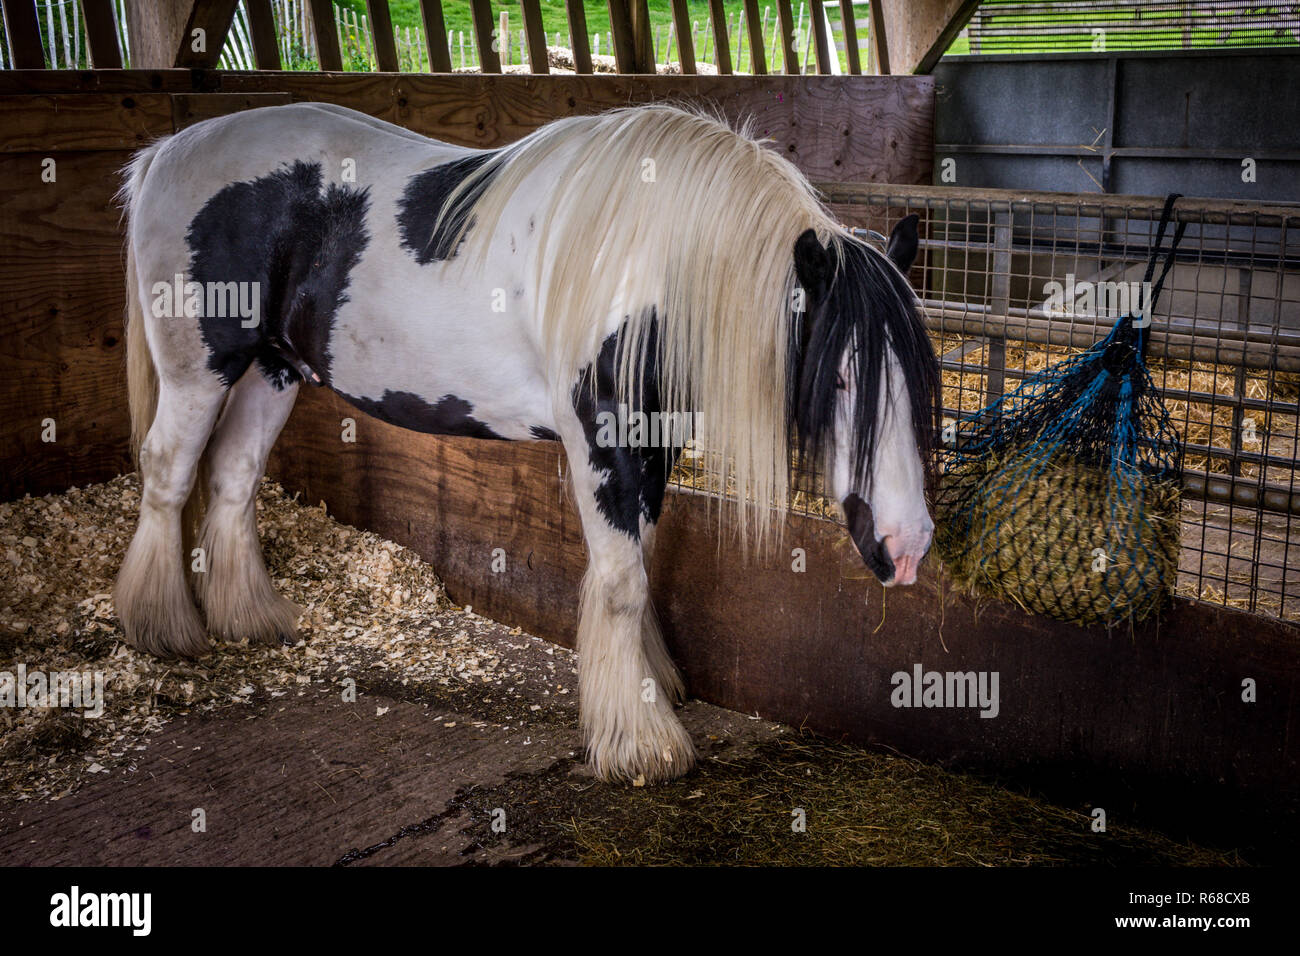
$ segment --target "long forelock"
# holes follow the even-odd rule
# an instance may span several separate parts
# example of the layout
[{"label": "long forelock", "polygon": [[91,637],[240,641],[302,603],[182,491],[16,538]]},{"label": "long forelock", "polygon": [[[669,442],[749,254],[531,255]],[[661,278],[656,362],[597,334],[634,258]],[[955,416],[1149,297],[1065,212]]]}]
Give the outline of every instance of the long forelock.
[{"label": "long forelock", "polygon": [[[893,264],[878,251],[849,236],[839,241],[836,270],[824,307],[824,319],[809,338],[807,355],[803,356],[803,378],[794,413],[799,434],[800,460],[820,465],[832,439],[837,400],[836,382],[844,356],[850,353],[855,392],[851,446],[853,483],[861,488],[878,451],[882,385],[887,402],[892,393],[892,369],[887,359],[891,351],[904,380],[916,447],[928,469],[931,464],[939,389],[938,365],[910,285]],[[892,415],[893,409],[887,406],[883,413]]]}]

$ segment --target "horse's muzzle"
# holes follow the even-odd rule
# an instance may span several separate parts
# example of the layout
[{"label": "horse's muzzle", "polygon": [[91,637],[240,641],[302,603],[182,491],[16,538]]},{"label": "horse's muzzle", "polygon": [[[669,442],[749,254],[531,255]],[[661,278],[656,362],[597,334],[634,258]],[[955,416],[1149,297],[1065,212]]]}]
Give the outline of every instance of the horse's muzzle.
[{"label": "horse's muzzle", "polygon": [[888,585],[893,582],[896,569],[883,540],[877,540],[875,535],[874,520],[870,506],[856,492],[843,499],[842,505],[846,518],[849,532],[858,550],[867,566],[882,584]]}]

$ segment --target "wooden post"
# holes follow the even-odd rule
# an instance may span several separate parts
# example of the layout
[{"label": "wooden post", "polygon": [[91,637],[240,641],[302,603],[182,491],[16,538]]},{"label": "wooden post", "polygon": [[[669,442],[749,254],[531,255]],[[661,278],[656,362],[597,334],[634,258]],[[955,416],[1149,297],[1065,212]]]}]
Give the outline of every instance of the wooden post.
[{"label": "wooden post", "polygon": [[870,46],[874,61],[875,73],[879,75],[887,75],[891,73],[887,30],[884,17],[883,0],[871,0],[869,9],[871,18],[870,35]]},{"label": "wooden post", "polygon": [[727,15],[722,0],[709,0],[711,22],[714,36],[716,65],[719,75],[732,75],[733,67],[729,43]]},{"label": "wooden post", "polygon": [[826,75],[831,73],[829,39],[826,34],[826,21],[823,0],[810,0],[810,25],[813,37],[817,70],[819,74]]},{"label": "wooden post", "polygon": [[683,74],[692,75],[697,72],[689,11],[685,0],[671,0],[673,21],[678,41],[681,70]]},{"label": "wooden post", "polygon": [[873,30],[876,26],[877,6],[884,28],[879,32],[887,43],[888,51],[881,50],[881,72],[908,73],[929,73],[978,8],[980,0],[909,0],[905,3],[898,0],[886,4],[881,0],[872,3]]},{"label": "wooden post", "polygon": [[399,72],[399,65],[392,22],[387,0],[366,0],[370,23],[372,40],[377,66],[380,72]]},{"label": "wooden post", "polygon": [[420,4],[428,54],[430,71],[436,73],[452,73],[452,68],[448,37],[441,0],[420,0]]},{"label": "wooden post", "polygon": [[759,19],[758,0],[744,0],[744,18],[749,40],[751,63],[751,72],[755,75],[764,75],[768,72],[765,56],[765,45],[763,33],[764,23]]},{"label": "wooden post", "polygon": [[778,15],[778,37],[783,58],[785,74],[799,74],[800,70],[795,43],[795,38],[797,29],[790,0],[776,0]]},{"label": "wooden post", "polygon": [[839,0],[842,19],[847,66],[850,74],[856,75],[862,73],[861,66],[857,30],[857,23],[852,0]]},{"label": "wooden post", "polygon": [[[612,48],[618,72],[625,74],[639,72],[637,58],[637,48],[632,23],[632,9],[629,0],[607,0],[611,20]],[[597,39],[597,52],[599,48],[599,39]]]},{"label": "wooden post", "polygon": [[337,72],[342,71],[342,62],[337,25],[334,19],[332,0],[310,0],[314,36],[318,59],[322,71]]},{"label": "wooden post", "polygon": [[[210,69],[216,67],[229,32],[239,0],[194,0],[188,16],[184,22],[172,54],[172,66],[196,69]],[[147,8],[145,18],[154,17],[158,6],[167,7],[171,5],[165,2],[161,4],[141,3],[137,5]],[[133,68],[148,67],[145,63],[133,62]],[[194,48],[202,35],[203,49]]]},{"label": "wooden post", "polygon": [[257,70],[281,70],[280,50],[277,46],[276,27],[270,0],[244,0],[251,34],[251,42]]},{"label": "wooden post", "polygon": [[42,47],[35,0],[3,0],[5,27],[8,41],[11,69],[44,69],[46,65],[44,52]]},{"label": "wooden post", "polygon": [[502,73],[500,56],[492,49],[494,24],[490,0],[470,0],[470,4],[475,38],[479,53],[481,73]]},{"label": "wooden post", "polygon": [[540,0],[520,0],[521,10],[528,51],[530,71],[535,74],[549,74],[549,60],[546,35],[543,26]]},{"label": "wooden post", "polygon": [[82,0],[82,9],[86,24],[86,38],[92,66],[97,69],[114,69],[121,68],[123,64],[121,52],[116,33],[112,0]]},{"label": "wooden post", "polygon": [[571,38],[570,43],[575,66],[575,72],[579,74],[591,74],[593,70],[590,45],[584,7],[582,0],[565,0],[566,9]]}]

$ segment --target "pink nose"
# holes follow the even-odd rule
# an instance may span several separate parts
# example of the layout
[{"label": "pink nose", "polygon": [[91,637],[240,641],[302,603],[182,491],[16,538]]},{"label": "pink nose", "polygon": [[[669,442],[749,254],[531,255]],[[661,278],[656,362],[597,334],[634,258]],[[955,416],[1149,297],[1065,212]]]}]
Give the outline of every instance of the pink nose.
[{"label": "pink nose", "polygon": [[[887,536],[882,542],[887,549],[894,567],[894,576],[889,586],[900,585],[911,585],[916,583],[921,557],[925,554],[895,553],[897,540],[892,536]],[[904,549],[899,547],[898,551],[902,553]]]}]

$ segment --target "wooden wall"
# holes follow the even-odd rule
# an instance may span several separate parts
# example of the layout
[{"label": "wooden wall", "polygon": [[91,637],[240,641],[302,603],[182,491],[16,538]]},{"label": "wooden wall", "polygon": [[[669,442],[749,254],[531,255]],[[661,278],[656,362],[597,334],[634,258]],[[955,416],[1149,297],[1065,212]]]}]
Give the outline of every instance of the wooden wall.
[{"label": "wooden wall", "polygon": [[[1163,620],[1116,632],[1067,625],[999,603],[979,604],[952,592],[929,559],[916,586],[885,591],[868,573],[842,529],[826,520],[790,516],[781,551],[748,561],[716,533],[717,505],[704,495],[670,490],[651,568],[652,594],[674,657],[682,665],[691,695],[738,710],[952,765],[996,772],[1116,811],[1137,809],[1160,825],[1201,828],[1213,813],[1236,836],[1294,818],[1300,793],[1300,629],[1282,622],[1180,598]],[[331,392],[304,392],[270,462],[270,472],[311,505],[324,501],[335,517],[410,546],[435,566],[453,599],[497,620],[571,647],[574,638],[577,591],[586,560],[579,518],[566,492],[564,455],[556,442],[512,443],[415,435],[363,417]],[[984,719],[973,709],[899,709],[891,705],[891,676],[920,664],[925,670],[999,672],[1000,713]],[[341,421],[357,419],[357,443],[340,444]],[[1243,702],[1241,683],[1249,677],[1258,687],[1257,702]],[[806,571],[794,572],[790,550],[806,551]],[[495,548],[506,550],[505,572],[491,572]],[[1259,818],[1242,820],[1243,805]]]},{"label": "wooden wall", "polygon": [[[112,202],[118,172],[135,148],[196,121],[237,110],[304,99],[338,103],[446,140],[485,148],[510,142],[555,117],[642,102],[667,100],[709,104],[731,118],[752,117],[758,131],[815,180],[928,183],[932,156],[933,81],[924,77],[825,77],[485,76],[271,73],[234,74],[165,69],[161,71],[0,71],[0,327],[0,460],[0,500],[108,478],[127,469],[121,320],[123,293],[120,217]],[[57,441],[42,441],[42,421],[54,419]],[[42,181],[46,160],[54,160],[55,182]]]},{"label": "wooden wall", "polygon": [[[1042,780],[1057,773],[1068,776],[1073,799],[1106,799],[1117,782],[1139,788],[1148,811],[1177,813],[1168,795],[1185,787],[1193,815],[1221,798],[1230,808],[1246,795],[1286,816],[1296,810],[1300,669],[1295,627],[1204,605],[1180,602],[1162,624],[1114,634],[1065,626],[997,604],[982,609],[941,589],[931,564],[916,588],[885,592],[867,579],[844,534],[829,522],[791,517],[785,543],[808,551],[807,572],[795,573],[784,553],[747,564],[717,537],[707,498],[673,492],[667,504],[652,574],[655,600],[692,694],[719,704],[941,761]],[[206,116],[297,97],[340,102],[456,142],[495,146],[556,115],[666,97],[712,100],[729,115],[753,114],[760,130],[816,180],[929,182],[933,87],[927,78],[472,77],[233,75],[164,71],[0,75],[0,174],[0,499],[105,479],[127,468],[121,337],[121,240],[112,198],[116,172],[135,146]],[[455,600],[555,641],[570,642],[584,553],[577,515],[565,497],[562,456],[557,445],[442,439],[404,433],[360,415],[328,393],[305,393],[273,456],[272,474],[343,519],[412,546],[434,564]],[[890,675],[920,664],[927,669],[999,671],[1001,714],[984,720],[974,710],[899,710],[889,705]],[[342,416],[358,418],[358,443],[341,446],[337,432]],[[507,549],[507,572],[490,573],[491,548]],[[58,422],[58,442],[40,442],[40,419]],[[1244,678],[1259,682],[1258,703],[1240,701]],[[41,183],[41,160],[57,160],[57,183]]]}]

